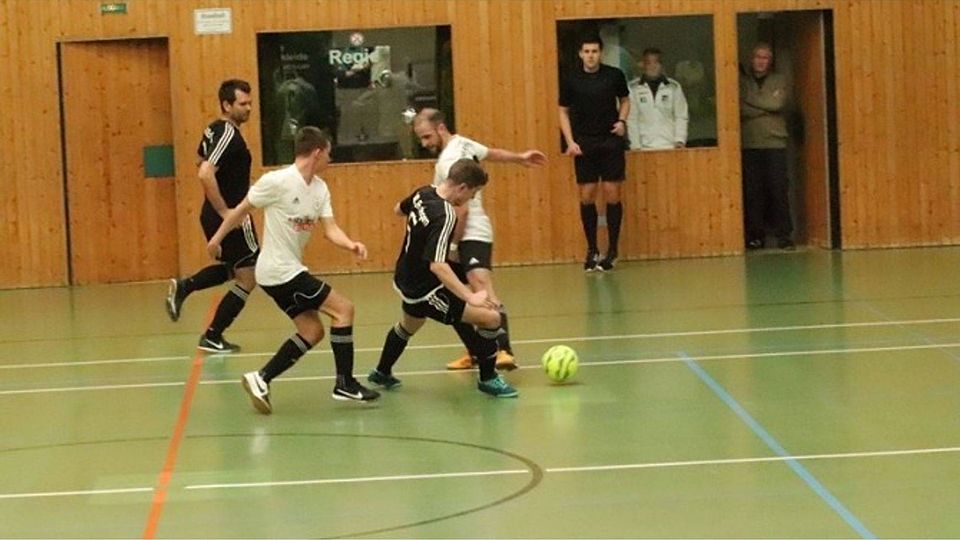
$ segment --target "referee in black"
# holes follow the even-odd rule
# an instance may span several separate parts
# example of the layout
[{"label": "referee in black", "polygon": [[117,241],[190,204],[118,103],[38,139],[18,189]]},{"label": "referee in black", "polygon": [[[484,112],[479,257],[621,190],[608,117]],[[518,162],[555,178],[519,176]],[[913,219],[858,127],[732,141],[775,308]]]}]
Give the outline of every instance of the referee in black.
[{"label": "referee in black", "polygon": [[[210,124],[205,131],[198,147],[199,176],[205,195],[200,221],[207,240],[214,235],[228,212],[245,198],[250,186],[251,155],[238,128],[249,119],[252,110],[251,87],[247,81],[232,78],[221,83],[218,94],[222,116]],[[171,280],[166,303],[167,313],[174,322],[179,319],[183,302],[191,293],[225,283],[233,276],[234,282],[219,304],[212,322],[200,339],[198,348],[207,352],[222,353],[236,352],[240,347],[225,340],[223,334],[243,308],[248,297],[255,287],[254,269],[259,251],[259,247],[253,223],[248,214],[240,226],[230,232],[223,240],[220,263],[205,267],[191,277]]]},{"label": "referee in black", "polygon": [[[623,213],[621,198],[621,185],[625,178],[625,130],[630,108],[629,93],[625,75],[617,68],[599,63],[603,46],[600,36],[588,36],[580,39],[578,55],[581,61],[580,67],[561,76],[559,108],[560,125],[566,147],[565,153],[575,157],[576,180],[579,188],[581,218],[588,246],[584,267],[587,272],[612,270],[617,260],[619,237]],[[606,216],[609,238],[607,254],[601,259],[597,244],[597,228],[598,216],[596,201],[598,183],[602,184],[606,206]]]}]

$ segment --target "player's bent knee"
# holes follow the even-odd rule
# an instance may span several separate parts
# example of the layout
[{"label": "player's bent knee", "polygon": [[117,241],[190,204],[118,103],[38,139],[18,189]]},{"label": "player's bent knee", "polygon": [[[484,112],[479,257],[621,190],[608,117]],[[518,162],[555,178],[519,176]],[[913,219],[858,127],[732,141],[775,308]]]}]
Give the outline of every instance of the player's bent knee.
[{"label": "player's bent knee", "polygon": [[333,318],[339,322],[345,324],[352,324],[355,316],[355,306],[351,300],[343,299],[336,307],[333,314]]},{"label": "player's bent knee", "polygon": [[493,330],[500,328],[501,324],[501,317],[498,311],[490,309],[484,309],[481,313],[480,320],[476,323],[478,327],[480,327],[484,329]]},{"label": "player's bent knee", "polygon": [[471,271],[467,276],[468,281],[473,291],[489,290],[492,285],[492,280],[489,271],[481,269]]},{"label": "player's bent knee", "polygon": [[411,337],[414,335],[424,326],[426,319],[413,317],[405,313],[402,320],[400,323],[404,331],[408,333]]},{"label": "player's bent knee", "polygon": [[256,285],[255,274],[251,271],[246,271],[242,272],[238,271],[235,276],[235,282],[239,284],[243,289],[249,293],[255,289]]},{"label": "player's bent knee", "polygon": [[304,340],[305,340],[312,346],[314,346],[324,339],[325,333],[323,327],[318,325],[313,327],[299,329],[298,332]]}]

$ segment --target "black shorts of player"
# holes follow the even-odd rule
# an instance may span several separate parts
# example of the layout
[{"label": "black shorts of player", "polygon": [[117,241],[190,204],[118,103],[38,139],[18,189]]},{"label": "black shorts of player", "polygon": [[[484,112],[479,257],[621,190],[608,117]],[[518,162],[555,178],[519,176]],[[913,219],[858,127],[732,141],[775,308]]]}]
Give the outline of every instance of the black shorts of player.
[{"label": "black shorts of player", "polygon": [[332,291],[331,286],[325,282],[318,279],[305,271],[298,274],[288,282],[279,285],[265,286],[260,286],[291,319],[307,311],[318,311]]},{"label": "black shorts of player", "polygon": [[478,269],[492,270],[492,257],[493,243],[472,240],[460,241],[458,248],[460,264],[466,273]]},{"label": "black shorts of player", "polygon": [[575,157],[576,184],[589,184],[601,181],[610,182],[622,182],[625,178],[625,151],[626,147],[624,138],[612,134],[599,136],[582,136],[576,140],[584,155]]},{"label": "black shorts of player", "polygon": [[429,318],[446,325],[451,325],[461,321],[467,304],[446,288],[440,288],[422,301],[414,303],[403,302],[402,309],[409,316],[417,318]]},{"label": "black shorts of player", "polygon": [[[221,243],[221,253],[220,262],[224,264],[232,274],[235,269],[255,266],[259,252],[259,248],[255,226],[251,219],[246,219],[241,226],[231,231],[226,235]],[[202,211],[200,220],[205,236],[209,240],[220,227],[222,220],[218,215],[211,215]]]}]

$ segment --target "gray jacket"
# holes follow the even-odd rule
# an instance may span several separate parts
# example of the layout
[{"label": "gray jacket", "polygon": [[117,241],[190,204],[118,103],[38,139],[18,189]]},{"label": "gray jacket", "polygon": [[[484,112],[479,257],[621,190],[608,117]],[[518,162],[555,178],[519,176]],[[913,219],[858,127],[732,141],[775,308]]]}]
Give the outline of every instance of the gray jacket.
[{"label": "gray jacket", "polygon": [[786,77],[778,73],[772,72],[765,77],[762,87],[752,75],[740,75],[740,104],[742,149],[771,149],[787,147],[788,136],[786,115],[791,96]]}]

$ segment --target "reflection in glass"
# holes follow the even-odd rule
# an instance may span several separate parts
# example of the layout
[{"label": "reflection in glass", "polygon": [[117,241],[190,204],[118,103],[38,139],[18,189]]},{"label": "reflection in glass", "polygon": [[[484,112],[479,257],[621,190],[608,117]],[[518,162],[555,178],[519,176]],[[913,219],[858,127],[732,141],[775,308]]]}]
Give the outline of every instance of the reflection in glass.
[{"label": "reflection in glass", "polygon": [[[646,17],[557,21],[559,69],[561,73],[578,68],[577,39],[582,35],[600,35],[604,43],[602,63],[621,69],[626,75],[632,93],[632,115],[656,113],[660,115],[650,118],[633,117],[633,133],[628,133],[632,148],[670,148],[680,146],[680,138],[686,147],[717,146],[713,21],[711,15]],[[668,84],[644,84],[644,51],[659,50],[661,72]],[[641,102],[641,85],[649,91],[656,89],[656,96],[651,92],[646,95],[647,102]],[[655,133],[636,133],[651,128]]]},{"label": "reflection in glass", "polygon": [[411,133],[405,111],[429,106],[439,108],[453,119],[453,92],[449,26],[438,26],[346,31],[325,31],[258,34],[258,62],[260,74],[262,145],[265,166],[289,163],[293,160],[293,135],[303,125],[314,125],[328,131],[334,139],[333,159],[340,162],[405,159],[423,157]]}]

